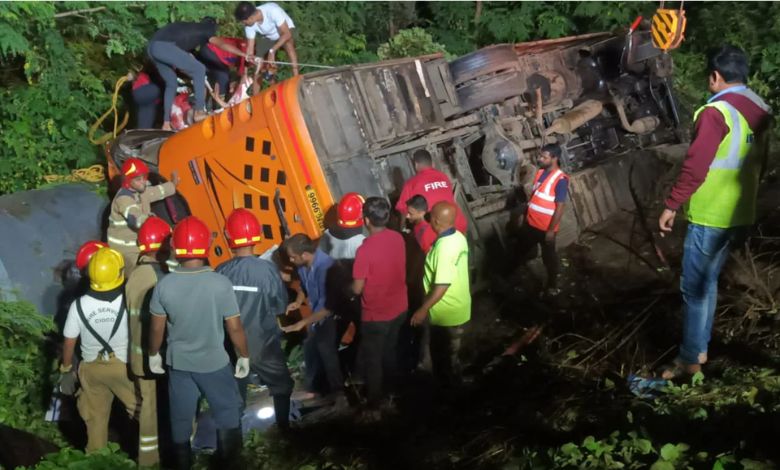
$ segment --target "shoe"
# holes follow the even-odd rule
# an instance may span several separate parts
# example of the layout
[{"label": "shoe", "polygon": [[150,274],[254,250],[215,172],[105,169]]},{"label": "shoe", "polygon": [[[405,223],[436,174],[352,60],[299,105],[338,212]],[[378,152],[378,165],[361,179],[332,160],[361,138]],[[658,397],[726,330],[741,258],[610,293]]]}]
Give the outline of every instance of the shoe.
[{"label": "shoe", "polygon": [[215,454],[215,468],[222,469],[235,469],[244,468],[241,462],[242,440],[242,436],[241,427],[224,430],[217,429],[217,450]]},{"label": "shoe", "polygon": [[200,122],[204,120],[208,117],[208,113],[204,111],[195,111],[193,115],[193,122],[198,123],[196,122]]},{"label": "shoe", "polygon": [[701,364],[686,364],[676,359],[672,364],[664,365],[659,371],[660,378],[667,380],[672,380],[680,378],[689,377],[701,371]]},{"label": "shoe", "polygon": [[319,395],[315,393],[302,390],[294,392],[291,396],[291,400],[300,401],[307,401],[316,399]]},{"label": "shoe", "polygon": [[191,470],[192,464],[192,455],[190,443],[186,442],[187,443],[173,444],[174,464],[174,470]]}]

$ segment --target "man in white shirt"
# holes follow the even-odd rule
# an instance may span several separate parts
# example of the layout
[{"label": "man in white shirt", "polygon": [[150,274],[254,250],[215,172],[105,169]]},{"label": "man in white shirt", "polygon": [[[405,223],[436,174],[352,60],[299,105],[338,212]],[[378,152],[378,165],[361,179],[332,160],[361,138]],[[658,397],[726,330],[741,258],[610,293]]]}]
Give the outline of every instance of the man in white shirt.
[{"label": "man in white shirt", "polygon": [[86,424],[88,437],[87,453],[107,446],[109,418],[114,397],[119,398],[131,416],[137,418],[140,412],[141,398],[127,372],[129,333],[124,293],[124,259],[119,252],[107,247],[98,250],[89,261],[88,270],[90,282],[89,292],[75,300],[69,310],[63,331],[65,337],[60,372],[60,390],[69,395],[75,391],[76,374],[73,368],[73,357],[77,340],[81,337],[81,362],[78,369],[78,379],[82,388],[77,400],[79,413]]},{"label": "man in white shirt", "polygon": [[[289,15],[275,3],[269,2],[256,7],[251,2],[241,1],[235,9],[235,18],[245,25],[245,35],[248,40],[247,51],[254,50],[257,57],[263,57],[270,62],[274,62],[276,53],[280,48],[284,48],[292,65],[293,76],[299,74],[298,62],[295,48],[296,32],[295,26]],[[260,38],[256,39],[259,33]]]}]

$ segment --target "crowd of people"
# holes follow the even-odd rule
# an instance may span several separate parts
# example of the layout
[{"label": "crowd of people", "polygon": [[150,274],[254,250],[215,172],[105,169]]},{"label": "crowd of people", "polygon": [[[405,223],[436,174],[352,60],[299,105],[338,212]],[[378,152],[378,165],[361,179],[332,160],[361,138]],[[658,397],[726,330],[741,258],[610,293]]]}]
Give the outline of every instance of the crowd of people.
[{"label": "crowd of people", "polygon": [[[297,31],[292,19],[280,6],[271,2],[256,6],[249,2],[239,2],[235,10],[235,19],[244,26],[245,39],[217,36],[217,21],[209,16],[198,22],[173,22],[156,31],[149,40],[146,51],[148,60],[141,71],[133,75],[132,94],[137,117],[136,128],[151,129],[161,118],[161,128],[165,130],[180,130],[195,122],[205,119],[208,114],[206,105],[207,89],[217,108],[225,108],[237,104],[250,96],[250,90],[256,95],[263,80],[273,83],[277,69],[276,53],[284,50],[290,63],[293,75],[298,75],[299,69],[295,45]],[[184,86],[179,74],[189,78],[192,87]],[[250,75],[252,66],[255,72]]]},{"label": "crowd of people", "polygon": [[[224,230],[233,257],[215,268],[208,265],[212,234],[204,223],[192,215],[171,226],[152,212],[151,203],[175,194],[179,178],[175,173],[166,184],[150,185],[148,168],[141,159],[129,158],[122,167],[122,186],[112,201],[106,242],[88,241],[80,249],[75,263],[89,286],[71,305],[63,330],[60,390],[72,395],[80,384],[77,405],[88,431],[88,452],[106,446],[111,403],[118,397],[130,415],[139,420],[139,465],[155,465],[159,460],[159,447],[156,381],[167,377],[169,422],[177,469],[192,467],[191,439],[200,397],[205,397],[217,425],[217,461],[234,469],[242,441],[240,418],[247,401],[247,385],[253,380],[267,386],[273,401],[277,428],[287,430],[294,385],[281,344],[282,334],[304,331],[305,380],[296,400],[321,399],[340,410],[352,407],[345,393],[346,382],[365,385],[365,401],[358,404],[362,419],[379,420],[408,367],[400,359],[411,348],[416,368],[429,369],[442,389],[457,387],[461,381],[460,344],[472,315],[467,217],[454,199],[452,181],[435,167],[430,152],[418,149],[412,156],[416,174],[405,183],[394,208],[387,199],[348,192],[338,201],[336,222],[317,238],[301,232],[288,236],[274,257],[258,257],[255,249],[262,236],[261,224],[250,210],[237,208],[225,219]],[[697,134],[658,225],[663,233],[671,231],[677,210],[685,203],[689,220],[685,246],[682,287],[686,315],[680,357],[663,371],[666,378],[698,371],[706,361],[717,291],[717,279],[728,252],[755,218],[755,195],[762,165],[750,153],[756,136],[764,134],[770,109],[746,86],[747,62],[743,52],[727,46],[710,60],[710,90],[715,94],[697,114]],[[178,71],[191,76],[195,94],[194,120],[205,117],[206,74],[214,77],[217,96],[229,89],[227,69],[262,56],[271,62],[281,47],[295,63],[295,24],[279,6],[239,3],[235,17],[246,26],[246,42],[216,37],[216,23],[209,18],[199,23],[174,23],[158,31],[149,42],[148,55],[164,84],[157,95],[144,88],[156,83],[150,75],[133,86],[139,103],[162,98],[164,126],[170,126]],[[520,225],[526,246],[540,247],[547,274],[546,295],[557,296],[558,260],[554,244],[569,193],[569,177],[560,169],[561,146],[550,144],[542,146]],[[407,239],[389,225],[395,209],[410,226],[413,241],[425,258],[418,272],[407,264]],[[146,110],[138,118],[151,123],[154,113]],[[416,333],[409,342],[402,332],[410,329]]]}]

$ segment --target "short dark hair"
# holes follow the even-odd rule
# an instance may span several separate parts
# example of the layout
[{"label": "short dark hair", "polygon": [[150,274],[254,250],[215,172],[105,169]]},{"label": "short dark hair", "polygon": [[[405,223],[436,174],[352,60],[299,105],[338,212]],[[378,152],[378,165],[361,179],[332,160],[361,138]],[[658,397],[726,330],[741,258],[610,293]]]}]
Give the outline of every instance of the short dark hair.
[{"label": "short dark hair", "polygon": [[426,166],[432,166],[433,162],[432,156],[427,150],[423,149],[417,149],[413,154],[413,160],[415,164]]},{"label": "short dark hair", "polygon": [[427,201],[424,196],[418,194],[413,196],[405,202],[407,206],[419,211],[424,212],[428,212],[428,205]]},{"label": "short dark hair", "polygon": [[560,160],[562,154],[562,150],[559,144],[547,144],[542,147],[540,151],[541,153],[546,152],[556,159]]},{"label": "short dark hair", "polygon": [[373,226],[380,227],[385,227],[389,221],[390,211],[390,206],[386,199],[378,197],[368,197],[364,203],[362,211],[364,217],[368,219]]},{"label": "short dark hair", "polygon": [[239,21],[243,21],[247,19],[254,14],[257,9],[253,3],[246,1],[239,2],[234,11],[235,18]]},{"label": "short dark hair", "polygon": [[215,25],[218,23],[217,22],[216,18],[209,16],[207,16],[201,19],[201,23],[211,25]]},{"label": "short dark hair", "polygon": [[723,78],[726,83],[733,83],[735,82],[746,83],[749,73],[749,68],[747,56],[743,50],[732,45],[726,44],[715,50],[711,51],[708,57],[708,74],[717,71]]},{"label": "short dark hair", "polygon": [[316,253],[316,246],[311,238],[307,235],[303,233],[299,233],[294,235],[293,235],[284,242],[285,250],[297,255],[301,255],[305,253]]}]

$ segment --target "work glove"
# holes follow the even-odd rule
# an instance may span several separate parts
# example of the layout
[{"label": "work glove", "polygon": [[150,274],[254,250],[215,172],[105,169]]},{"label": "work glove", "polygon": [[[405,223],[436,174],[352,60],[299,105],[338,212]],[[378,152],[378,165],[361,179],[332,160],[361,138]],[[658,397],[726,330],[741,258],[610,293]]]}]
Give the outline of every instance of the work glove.
[{"label": "work glove", "polygon": [[249,358],[245,357],[241,357],[237,360],[234,377],[241,379],[246,377],[249,375],[250,367],[250,362]]},{"label": "work glove", "polygon": [[164,374],[165,372],[163,365],[163,360],[160,354],[159,353],[149,356],[149,367],[151,372],[157,374]]},{"label": "work glove", "polygon": [[60,392],[64,395],[71,396],[75,393],[78,380],[77,375],[75,371],[71,369],[66,372],[61,372],[58,383]]}]

